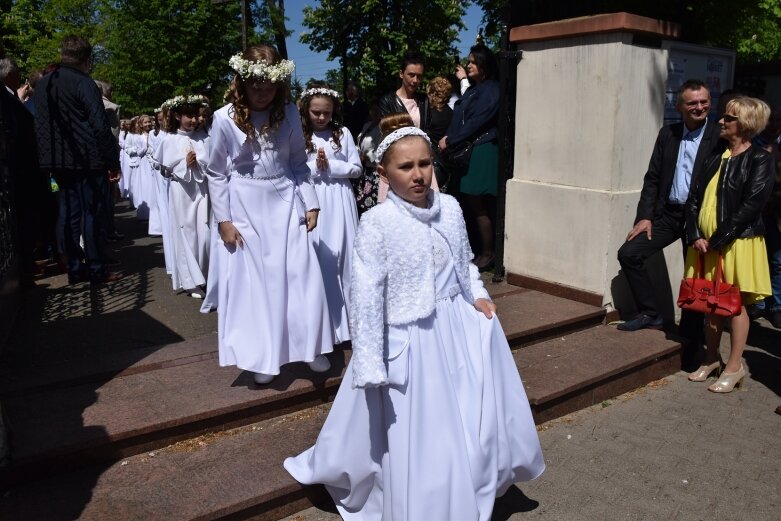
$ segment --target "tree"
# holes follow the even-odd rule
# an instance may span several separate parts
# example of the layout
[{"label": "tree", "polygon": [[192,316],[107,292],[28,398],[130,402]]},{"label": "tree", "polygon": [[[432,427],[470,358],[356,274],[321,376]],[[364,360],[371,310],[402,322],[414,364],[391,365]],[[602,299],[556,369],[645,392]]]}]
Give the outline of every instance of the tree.
[{"label": "tree", "polygon": [[22,70],[28,72],[34,69],[40,69],[59,60],[59,42],[62,36],[68,34],[76,34],[93,41],[101,15],[101,0],[13,0],[3,2],[3,15],[0,19],[0,32],[5,53],[16,60]]},{"label": "tree", "polygon": [[[781,2],[777,0],[645,0],[628,3],[624,0],[564,0],[557,2],[546,0],[529,0],[519,12],[523,20],[518,24],[530,24],[588,15],[625,11],[644,16],[677,22],[682,25],[682,39],[689,42],[734,49],[740,62],[781,59]],[[487,38],[491,39],[503,30],[505,7],[510,4],[508,0],[474,0],[484,11],[483,21]]]},{"label": "tree", "polygon": [[255,2],[252,9],[254,26],[256,31],[254,39],[255,43],[273,43],[283,58],[288,59],[286,39],[292,32],[286,29],[286,21],[284,0],[272,0]]},{"label": "tree", "polygon": [[394,87],[403,55],[409,50],[419,51],[426,64],[426,76],[431,76],[450,72],[457,50],[455,46],[459,30],[464,27],[462,21],[466,4],[451,0],[433,0],[426,2],[411,0],[368,0],[361,2],[352,2],[348,0],[321,0],[319,7],[305,7],[303,25],[310,30],[301,34],[301,41],[315,51],[328,53],[329,60],[340,60],[342,69],[341,85],[349,78],[358,81],[366,93],[378,93]]},{"label": "tree", "polygon": [[230,72],[227,59],[241,49],[240,38],[239,3],[214,4],[207,0],[113,0],[105,2],[104,18],[98,36],[105,53],[105,60],[96,66],[93,76],[108,80],[114,85],[115,101],[123,105],[126,113],[135,114],[151,111],[167,98],[180,94],[205,93],[215,101],[221,100]]}]

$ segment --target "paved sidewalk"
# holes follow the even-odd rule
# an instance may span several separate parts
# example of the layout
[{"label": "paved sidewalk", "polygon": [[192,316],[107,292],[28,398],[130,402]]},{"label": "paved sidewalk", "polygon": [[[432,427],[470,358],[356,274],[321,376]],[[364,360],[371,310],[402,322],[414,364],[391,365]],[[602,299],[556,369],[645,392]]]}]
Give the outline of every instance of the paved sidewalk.
[{"label": "paved sidewalk", "polygon": [[[781,519],[781,417],[773,412],[781,400],[781,333],[763,320],[754,324],[745,357],[753,375],[743,390],[724,395],[711,394],[706,388],[709,383],[691,383],[682,372],[638,390],[541,426],[540,436],[547,465],[547,471],[535,482],[520,484],[497,502],[493,521],[549,520],[564,521],[595,520],[768,521]],[[339,516],[330,512],[312,508],[289,517],[285,521],[335,521]],[[729,335],[725,333],[721,346],[728,348]]]}]

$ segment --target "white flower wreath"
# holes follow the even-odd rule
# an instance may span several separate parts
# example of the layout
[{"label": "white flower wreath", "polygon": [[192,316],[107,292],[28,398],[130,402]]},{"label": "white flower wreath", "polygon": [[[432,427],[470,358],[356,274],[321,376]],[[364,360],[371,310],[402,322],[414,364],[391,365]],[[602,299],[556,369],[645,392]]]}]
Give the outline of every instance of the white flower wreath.
[{"label": "white flower wreath", "polygon": [[179,95],[167,100],[161,105],[161,109],[164,108],[170,109],[175,108],[180,108],[186,106],[191,106],[191,105],[204,107],[208,105],[200,95]]},{"label": "white flower wreath", "polygon": [[245,60],[240,53],[230,58],[229,65],[242,79],[248,79],[265,80],[273,82],[281,82],[287,80],[292,74],[295,68],[295,64],[290,60],[283,59],[279,63],[272,65],[268,64],[265,60],[255,61]]},{"label": "white flower wreath", "polygon": [[326,88],[320,87],[310,88],[304,91],[301,95],[302,100],[308,97],[316,95],[323,95],[328,96],[334,98],[338,100],[340,98],[338,93],[334,90]]}]

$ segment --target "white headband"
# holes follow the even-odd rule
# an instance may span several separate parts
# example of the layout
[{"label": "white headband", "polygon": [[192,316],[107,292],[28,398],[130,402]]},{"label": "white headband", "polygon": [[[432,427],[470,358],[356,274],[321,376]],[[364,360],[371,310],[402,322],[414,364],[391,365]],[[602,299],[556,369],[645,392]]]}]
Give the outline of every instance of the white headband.
[{"label": "white headband", "polygon": [[301,95],[302,100],[304,98],[316,95],[323,95],[328,96],[334,98],[338,100],[340,95],[334,90],[327,88],[319,87],[312,88],[305,90]]},{"label": "white headband", "polygon": [[430,139],[426,133],[418,128],[413,126],[407,126],[398,129],[392,132],[385,137],[375,150],[375,160],[377,164],[380,164],[386,151],[397,141],[405,137],[413,135],[422,137],[431,145]]}]

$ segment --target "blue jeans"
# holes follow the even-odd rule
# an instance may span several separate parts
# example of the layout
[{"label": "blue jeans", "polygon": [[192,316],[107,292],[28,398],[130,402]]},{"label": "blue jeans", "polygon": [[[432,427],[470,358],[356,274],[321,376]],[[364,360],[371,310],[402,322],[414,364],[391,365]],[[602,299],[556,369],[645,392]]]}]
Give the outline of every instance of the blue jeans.
[{"label": "blue jeans", "polygon": [[770,272],[772,295],[756,305],[758,309],[771,311],[781,311],[781,234],[776,223],[775,216],[765,217],[765,239],[767,250]]},{"label": "blue jeans", "polygon": [[[53,174],[60,188],[58,225],[62,237],[67,258],[69,275],[78,275],[83,271],[83,262],[92,277],[104,275],[106,271],[105,257],[106,243],[106,192],[108,188],[107,172],[60,171]],[[80,236],[84,237],[84,250],[80,245]]]}]

